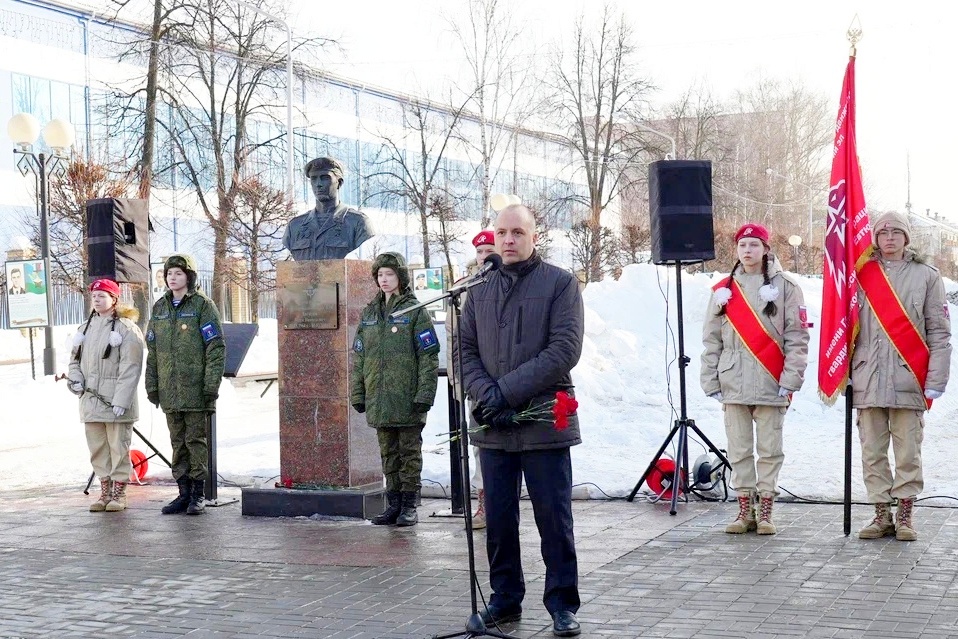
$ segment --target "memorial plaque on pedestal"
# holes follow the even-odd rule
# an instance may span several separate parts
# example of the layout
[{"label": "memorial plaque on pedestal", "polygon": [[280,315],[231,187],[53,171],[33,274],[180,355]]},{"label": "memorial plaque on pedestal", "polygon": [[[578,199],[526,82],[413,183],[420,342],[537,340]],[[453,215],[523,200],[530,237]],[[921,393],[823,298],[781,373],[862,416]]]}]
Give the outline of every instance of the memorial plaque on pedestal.
[{"label": "memorial plaque on pedestal", "polygon": [[339,283],[289,282],[277,291],[277,297],[284,310],[283,329],[338,329],[338,325]]},{"label": "memorial plaque on pedestal", "polygon": [[[312,514],[343,515],[364,517],[376,514],[382,509],[382,471],[376,431],[349,404],[352,369],[352,344],[363,309],[378,292],[369,261],[350,260],[280,261],[277,270],[277,314],[279,359],[280,482],[282,490],[244,489],[243,514],[272,516],[298,516],[317,508],[322,510]],[[329,307],[330,294],[336,297],[335,307]]]}]

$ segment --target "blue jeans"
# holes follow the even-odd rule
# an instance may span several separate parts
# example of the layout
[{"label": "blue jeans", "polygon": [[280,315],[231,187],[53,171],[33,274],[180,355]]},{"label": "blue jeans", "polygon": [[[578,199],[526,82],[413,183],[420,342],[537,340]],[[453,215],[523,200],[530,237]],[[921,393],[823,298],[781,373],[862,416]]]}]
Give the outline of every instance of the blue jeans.
[{"label": "blue jeans", "polygon": [[519,485],[524,475],[541,541],[541,552],[546,568],[545,590],[543,601],[550,615],[562,610],[577,611],[580,604],[571,499],[572,489],[572,475],[570,449],[564,448],[518,452],[511,452],[482,448],[480,453],[487,517],[487,550],[490,567],[490,582],[493,592],[489,603],[503,610],[520,606],[525,594],[525,584],[521,563],[519,535]]}]

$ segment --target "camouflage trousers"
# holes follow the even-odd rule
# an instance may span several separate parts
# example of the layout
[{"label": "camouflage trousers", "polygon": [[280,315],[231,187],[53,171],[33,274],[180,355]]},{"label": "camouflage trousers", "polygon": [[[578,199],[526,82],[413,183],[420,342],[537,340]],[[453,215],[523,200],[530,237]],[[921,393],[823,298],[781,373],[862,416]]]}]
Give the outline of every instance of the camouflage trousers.
[{"label": "camouflage trousers", "polygon": [[186,477],[196,480],[207,480],[208,468],[208,437],[207,427],[208,413],[204,411],[181,411],[166,413],[172,448],[172,474],[174,479],[178,480]]},{"label": "camouflage trousers", "polygon": [[380,448],[383,472],[386,480],[386,491],[404,491],[413,492],[419,490],[421,473],[423,467],[422,450],[422,435],[423,425],[408,427],[388,427],[376,429]]}]

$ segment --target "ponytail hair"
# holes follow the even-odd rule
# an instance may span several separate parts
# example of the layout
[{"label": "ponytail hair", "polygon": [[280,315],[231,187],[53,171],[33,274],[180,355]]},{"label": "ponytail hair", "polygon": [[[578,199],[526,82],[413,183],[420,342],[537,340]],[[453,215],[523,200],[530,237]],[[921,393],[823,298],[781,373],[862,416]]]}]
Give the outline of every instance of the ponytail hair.
[{"label": "ponytail hair", "polygon": [[[726,292],[720,296],[724,301],[716,301],[719,303],[720,307],[715,316],[723,316],[726,312],[727,301],[731,298],[731,284],[733,280],[734,274],[741,264],[740,260],[737,260],[733,266],[729,275],[725,289]],[[718,291],[715,292],[718,296]]]},{"label": "ponytail hair", "polygon": [[82,351],[82,347],[86,334],[89,329],[92,319],[97,312],[92,310],[85,324],[82,333],[79,333],[74,336],[74,343],[76,346],[76,350],[73,361],[80,362]]},{"label": "ponytail hair", "polygon": [[[765,253],[762,258],[763,290],[766,287],[773,288],[768,274],[770,257],[769,259],[769,253]],[[774,317],[777,313],[777,308],[773,299],[768,299],[762,313],[769,317]],[[766,300],[766,296],[762,295],[762,291],[760,289],[760,297]],[[774,297],[777,298],[777,290],[776,288]]]}]

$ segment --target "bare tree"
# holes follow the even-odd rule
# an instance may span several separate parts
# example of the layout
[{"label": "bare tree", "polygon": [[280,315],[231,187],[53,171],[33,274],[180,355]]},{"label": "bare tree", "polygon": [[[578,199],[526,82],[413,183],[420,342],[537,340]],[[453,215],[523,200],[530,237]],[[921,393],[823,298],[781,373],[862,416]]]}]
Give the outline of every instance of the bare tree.
[{"label": "bare tree", "polygon": [[250,177],[238,184],[235,202],[236,209],[231,217],[229,236],[231,253],[243,255],[249,265],[248,277],[240,284],[248,288],[252,323],[258,323],[259,293],[273,289],[276,283],[271,281],[263,281],[262,273],[273,272],[283,248],[281,241],[285,227],[294,214],[294,206],[284,191],[272,188],[256,177]]},{"label": "bare tree", "polygon": [[639,75],[637,66],[633,59],[635,51],[632,29],[624,15],[615,16],[611,7],[607,5],[599,17],[599,27],[589,34],[583,17],[575,24],[573,50],[568,54],[558,47],[553,56],[554,111],[584,175],[588,193],[590,240],[595,244],[589,249],[589,279],[597,280],[602,278],[602,214],[627,183],[630,173],[622,168],[634,165],[646,148],[641,128],[627,125],[642,120],[641,112],[652,89],[651,84]]},{"label": "bare tree", "polygon": [[511,12],[501,0],[467,0],[465,11],[457,11],[449,21],[455,39],[460,44],[469,74],[461,93],[472,97],[466,104],[476,119],[467,123],[471,134],[464,137],[464,143],[480,157],[476,167],[476,179],[481,185],[481,228],[487,228],[490,222],[490,202],[493,184],[508,158],[510,144],[515,142],[518,129],[536,107],[536,102],[529,87],[535,84],[526,81],[535,73],[535,64],[529,64],[519,47],[526,41]]},{"label": "bare tree", "polygon": [[[241,182],[255,174],[263,183],[279,183],[284,177],[276,167],[286,166],[282,149],[288,132],[280,116],[286,103],[286,46],[275,38],[276,25],[263,15],[228,0],[166,0],[155,1],[153,31],[148,47],[142,42],[129,44],[127,55],[134,57],[146,49],[150,52],[145,88],[116,92],[114,104],[117,117],[134,130],[143,131],[152,116],[143,110],[140,97],[145,91],[147,103],[151,92],[159,95],[152,107],[162,102],[167,108],[154,111],[157,126],[175,150],[175,163],[169,170],[183,176],[197,197],[198,203],[212,230],[213,274],[212,298],[221,305],[227,276],[226,251]],[[139,163],[141,192],[145,192],[154,173],[151,147],[155,134],[143,139]],[[310,52],[326,43],[318,38],[296,39],[294,50]],[[262,0],[252,0],[256,7],[267,7],[267,12],[282,15],[283,6],[270,7]]]},{"label": "bare tree", "polygon": [[[617,244],[615,234],[608,227],[599,227],[597,231],[589,220],[583,220],[573,225],[566,235],[571,244],[573,268],[579,277],[581,282],[585,284],[602,279],[607,271],[614,269],[617,265]],[[599,277],[594,277],[592,265],[599,264]]]},{"label": "bare tree", "polygon": [[437,245],[445,260],[450,273],[452,273],[452,256],[463,231],[462,224],[460,223],[461,217],[457,212],[455,207],[447,196],[441,193],[434,193],[430,198],[429,214],[430,220],[434,222],[433,229],[429,235],[431,243]]},{"label": "bare tree", "polygon": [[[67,166],[62,176],[50,180],[49,234],[52,269],[51,277],[66,283],[75,291],[85,291],[87,267],[86,226],[86,202],[90,199],[128,197],[132,184],[128,175],[111,171],[107,166],[90,159],[75,157]],[[32,217],[26,222],[39,247],[39,220]]]},{"label": "bare tree", "polygon": [[456,130],[465,109],[465,104],[455,107],[436,105],[424,100],[410,99],[402,103],[402,135],[384,130],[376,133],[382,144],[379,154],[372,162],[377,168],[366,178],[372,186],[366,200],[391,195],[404,199],[416,211],[423,251],[424,266],[430,267],[430,222],[434,217],[430,209],[435,197],[451,196],[447,187],[445,168],[447,151],[456,138]]}]

